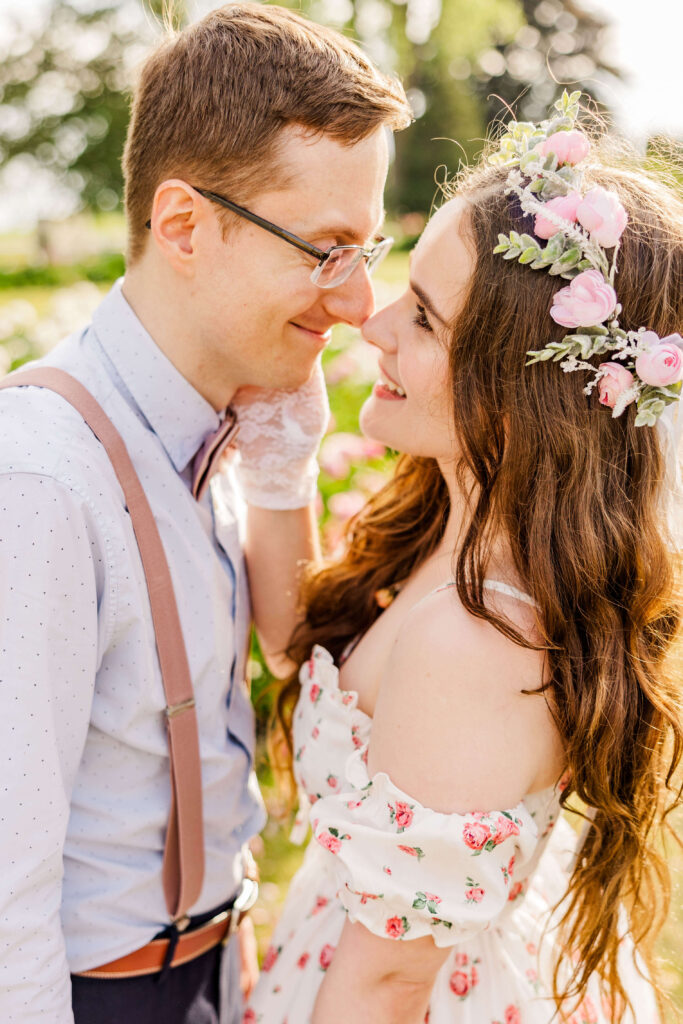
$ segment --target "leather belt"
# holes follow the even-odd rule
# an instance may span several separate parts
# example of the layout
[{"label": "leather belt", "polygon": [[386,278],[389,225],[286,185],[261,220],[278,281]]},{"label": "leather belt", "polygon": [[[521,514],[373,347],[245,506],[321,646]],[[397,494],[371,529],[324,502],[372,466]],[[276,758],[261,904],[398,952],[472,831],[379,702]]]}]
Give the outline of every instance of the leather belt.
[{"label": "leather belt", "polygon": [[[78,976],[104,979],[131,978],[160,972],[164,965],[171,938],[161,938],[153,940],[143,947],[129,954],[93,969],[77,972]],[[193,931],[180,934],[170,966],[175,967],[195,959],[228,939],[232,933],[231,924],[234,915],[237,919],[237,927],[244,914],[225,911]]]},{"label": "leather belt", "polygon": [[151,940],[147,945],[124,956],[92,969],[80,972],[74,972],[77,976],[104,979],[120,979],[137,977],[160,972],[165,966],[170,943],[176,943],[173,955],[168,966],[174,968],[197,958],[222,943],[226,944],[256,901],[259,885],[252,879],[244,878],[241,890],[231,910],[220,913],[202,925],[190,931],[182,931],[189,923],[189,918],[185,917],[175,922],[180,934],[172,938],[160,938]]}]

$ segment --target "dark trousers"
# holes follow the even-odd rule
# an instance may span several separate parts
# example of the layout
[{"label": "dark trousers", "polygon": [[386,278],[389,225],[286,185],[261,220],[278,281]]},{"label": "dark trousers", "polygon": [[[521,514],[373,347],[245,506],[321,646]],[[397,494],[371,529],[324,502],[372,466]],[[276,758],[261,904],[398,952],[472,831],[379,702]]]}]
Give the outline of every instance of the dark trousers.
[{"label": "dark trousers", "polygon": [[[164,971],[162,975],[153,974],[135,978],[101,979],[72,975],[72,1002],[75,1024],[219,1024],[222,955],[227,951],[219,945],[201,956],[185,964]],[[196,927],[224,908],[220,907],[206,915],[192,919],[192,927]],[[165,937],[169,935],[168,930],[159,934]],[[239,993],[232,992],[235,998],[239,998]]]}]

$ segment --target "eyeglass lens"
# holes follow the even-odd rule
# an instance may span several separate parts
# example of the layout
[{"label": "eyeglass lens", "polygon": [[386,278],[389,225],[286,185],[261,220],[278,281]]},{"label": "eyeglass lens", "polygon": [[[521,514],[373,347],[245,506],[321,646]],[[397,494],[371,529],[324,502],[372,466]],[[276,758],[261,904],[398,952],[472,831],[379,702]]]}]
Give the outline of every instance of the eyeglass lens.
[{"label": "eyeglass lens", "polygon": [[[332,250],[327,260],[313,271],[312,279],[320,288],[331,288],[340,285],[346,281],[364,256],[363,250],[356,247],[341,247]],[[384,257],[392,246],[392,240],[386,239],[376,245],[366,258],[368,272],[372,271]]]}]

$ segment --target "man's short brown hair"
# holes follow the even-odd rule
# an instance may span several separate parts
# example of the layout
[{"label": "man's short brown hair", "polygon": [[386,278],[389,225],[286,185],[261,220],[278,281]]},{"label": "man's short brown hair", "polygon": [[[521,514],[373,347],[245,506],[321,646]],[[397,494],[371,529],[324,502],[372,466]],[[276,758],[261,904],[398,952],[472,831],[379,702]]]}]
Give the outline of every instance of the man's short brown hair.
[{"label": "man's short brown hair", "polygon": [[277,139],[282,127],[294,123],[313,133],[323,133],[344,144],[354,144],[382,125],[398,130],[410,121],[410,112],[401,83],[379,72],[357,46],[333,30],[311,23],[296,13],[280,7],[240,2],[223,6],[164,42],[145,60],[134,98],[124,157],[125,201],[129,232],[128,258],[133,263],[144,249],[154,193],[162,181],[175,176],[215,191],[225,191],[239,203],[270,185],[277,174]]}]

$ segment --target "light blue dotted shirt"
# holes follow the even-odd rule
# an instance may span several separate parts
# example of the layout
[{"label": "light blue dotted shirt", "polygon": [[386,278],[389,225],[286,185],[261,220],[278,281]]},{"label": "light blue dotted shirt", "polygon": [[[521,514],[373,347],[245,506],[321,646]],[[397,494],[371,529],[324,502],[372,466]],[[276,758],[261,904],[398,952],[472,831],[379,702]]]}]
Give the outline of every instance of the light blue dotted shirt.
[{"label": "light blue dotted shirt", "polygon": [[[69,972],[92,968],[144,946],[168,920],[161,883],[161,868],[170,797],[168,750],[163,715],[165,704],[144,574],[121,490],[105,452],[78,414],[62,399],[47,390],[33,387],[0,391],[0,991],[2,1024],[72,1024]],[[160,351],[123,297],[119,281],[97,309],[90,327],[60,343],[42,362],[71,372],[93,393],[122,435],[157,521],[171,572],[195,690],[202,762],[206,864],[203,890],[193,913],[205,912],[232,897],[241,877],[240,848],[263,825],[264,815],[253,772],[254,719],[243,678],[250,618],[246,575],[241,546],[243,510],[229,475],[218,475],[199,505],[189,490],[192,457],[221,418]]]}]

